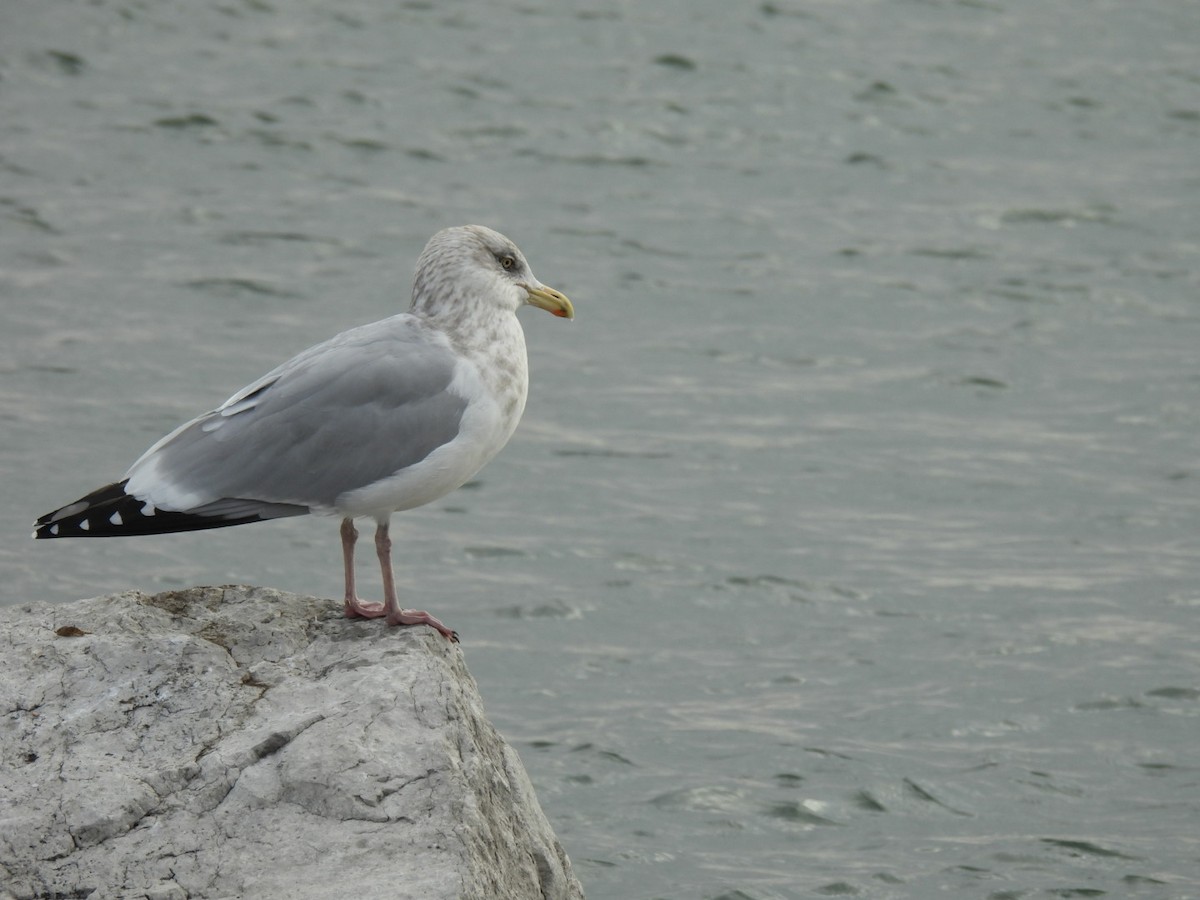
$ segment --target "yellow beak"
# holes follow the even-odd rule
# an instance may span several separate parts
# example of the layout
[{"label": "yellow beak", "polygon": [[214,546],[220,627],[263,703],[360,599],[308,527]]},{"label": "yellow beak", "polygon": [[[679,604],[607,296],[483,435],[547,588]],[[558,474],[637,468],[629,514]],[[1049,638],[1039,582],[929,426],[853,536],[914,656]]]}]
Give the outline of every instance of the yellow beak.
[{"label": "yellow beak", "polygon": [[525,287],[528,292],[528,303],[550,312],[556,316],[570,319],[574,318],[573,306],[570,300],[560,292],[540,284],[535,288]]}]

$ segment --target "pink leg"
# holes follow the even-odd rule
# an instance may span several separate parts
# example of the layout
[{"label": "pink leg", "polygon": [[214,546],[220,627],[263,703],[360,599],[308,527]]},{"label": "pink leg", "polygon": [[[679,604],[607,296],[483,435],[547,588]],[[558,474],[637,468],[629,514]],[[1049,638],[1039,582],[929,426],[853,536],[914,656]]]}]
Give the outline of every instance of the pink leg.
[{"label": "pink leg", "polygon": [[425,624],[432,627],[453,642],[458,642],[458,634],[425,611],[401,609],[395,589],[391,558],[391,542],[389,534],[389,523],[385,520],[378,523],[375,539],[377,553],[380,565],[384,591],[384,609],[386,613],[386,620],[389,625],[412,625]]},{"label": "pink leg", "polygon": [[344,608],[347,619],[360,617],[373,618],[385,615],[384,605],[380,603],[363,602],[357,598],[355,586],[354,551],[358,533],[351,519],[345,518],[342,522],[340,531],[342,540],[345,576],[345,593]]}]

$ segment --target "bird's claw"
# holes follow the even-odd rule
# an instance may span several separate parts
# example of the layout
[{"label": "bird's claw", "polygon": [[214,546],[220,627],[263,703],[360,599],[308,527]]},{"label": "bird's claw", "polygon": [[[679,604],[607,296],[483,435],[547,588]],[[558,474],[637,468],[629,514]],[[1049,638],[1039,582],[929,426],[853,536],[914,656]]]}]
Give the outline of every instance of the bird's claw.
[{"label": "bird's claw", "polygon": [[383,617],[386,613],[383,603],[362,601],[356,598],[346,598],[344,606],[345,618],[376,618]]},{"label": "bird's claw", "polygon": [[412,609],[400,609],[389,612],[386,617],[388,625],[403,625],[407,626],[424,624],[432,627],[452,642],[458,642],[457,633],[443,624],[440,620],[425,611]]}]

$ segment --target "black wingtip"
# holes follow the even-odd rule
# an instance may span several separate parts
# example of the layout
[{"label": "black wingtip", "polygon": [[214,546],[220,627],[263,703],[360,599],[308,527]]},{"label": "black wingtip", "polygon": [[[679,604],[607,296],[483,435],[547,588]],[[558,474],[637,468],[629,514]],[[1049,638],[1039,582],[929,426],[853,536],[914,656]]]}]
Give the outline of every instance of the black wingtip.
[{"label": "black wingtip", "polygon": [[[87,536],[104,531],[102,524],[107,517],[116,516],[120,522],[119,507],[124,500],[132,500],[124,491],[125,481],[105,486],[68,505],[40,517],[35,524],[34,539],[44,539],[64,537]],[[93,533],[93,521],[97,529]]]},{"label": "black wingtip", "polygon": [[105,486],[66,506],[40,517],[35,524],[34,539],[78,537],[103,537],[157,534],[208,529],[238,525],[264,520],[259,514],[228,517],[159,510],[150,503],[127,494],[124,490],[127,480]]}]

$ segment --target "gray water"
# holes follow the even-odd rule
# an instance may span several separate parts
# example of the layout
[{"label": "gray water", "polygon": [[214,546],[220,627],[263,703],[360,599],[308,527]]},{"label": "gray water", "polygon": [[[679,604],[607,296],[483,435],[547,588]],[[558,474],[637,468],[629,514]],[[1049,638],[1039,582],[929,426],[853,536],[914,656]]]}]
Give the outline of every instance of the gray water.
[{"label": "gray water", "polygon": [[575,301],[576,322],[524,311],[533,375],[529,410],[513,442],[472,487],[394,521],[399,579],[408,600],[455,625],[495,723],[520,752],[591,899],[1200,897],[1200,55],[1200,4],[1170,0],[1029,3],[994,0],[455,2],[255,0],[197,3],[14,1],[0,9],[1,603],[240,581],[337,598],[341,579],[335,520],[305,519],[207,533],[114,541],[30,542],[31,519],[116,477],[159,436],[316,340],[405,307],[415,255],[437,227],[473,221],[499,228],[520,242],[539,277]]}]

